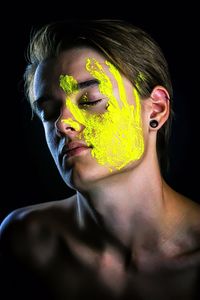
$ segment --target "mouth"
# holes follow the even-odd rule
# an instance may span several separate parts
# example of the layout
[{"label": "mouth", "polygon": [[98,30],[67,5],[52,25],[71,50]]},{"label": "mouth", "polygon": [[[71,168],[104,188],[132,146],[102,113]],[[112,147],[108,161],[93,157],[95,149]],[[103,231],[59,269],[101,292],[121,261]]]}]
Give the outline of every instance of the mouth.
[{"label": "mouth", "polygon": [[70,158],[76,156],[80,155],[84,152],[87,151],[92,148],[91,146],[87,146],[86,144],[79,142],[69,142],[68,144],[64,145],[61,152],[60,157],[61,160]]},{"label": "mouth", "polygon": [[92,147],[82,146],[78,146],[80,147],[76,147],[72,149],[68,149],[65,154],[63,158],[64,158],[66,154],[67,158],[74,156],[80,155],[83,151],[90,149]]}]

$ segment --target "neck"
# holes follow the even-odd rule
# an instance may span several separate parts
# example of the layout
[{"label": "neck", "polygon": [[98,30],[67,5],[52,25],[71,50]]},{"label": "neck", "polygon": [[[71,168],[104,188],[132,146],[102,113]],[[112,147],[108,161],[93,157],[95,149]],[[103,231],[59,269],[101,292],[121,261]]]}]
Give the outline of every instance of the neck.
[{"label": "neck", "polygon": [[[185,251],[184,248],[188,251],[188,236],[186,232],[188,209],[193,217],[195,210],[186,199],[182,197],[170,188],[164,181],[161,175],[157,159],[156,153],[151,151],[151,154],[147,153],[143,160],[137,166],[132,169],[114,174],[102,180],[98,181],[98,183],[82,193],[78,192],[77,197],[80,213],[84,221],[84,207],[89,210],[92,217],[99,225],[110,236],[130,254],[129,257],[133,257],[138,267],[151,268],[155,264],[163,262],[163,257],[173,257]],[[105,239],[106,244],[109,249],[110,242]]]},{"label": "neck", "polygon": [[[144,237],[149,235],[154,228],[160,228],[160,224],[162,224],[165,210],[165,184],[162,179],[157,160],[153,159],[149,160],[148,158],[138,166],[133,169],[122,173],[118,173],[111,176],[100,182],[84,194],[78,193],[78,199],[80,200],[86,201],[101,219],[104,227],[114,236],[118,237],[123,244],[127,246],[135,240]],[[139,227],[141,231],[137,231]]]}]

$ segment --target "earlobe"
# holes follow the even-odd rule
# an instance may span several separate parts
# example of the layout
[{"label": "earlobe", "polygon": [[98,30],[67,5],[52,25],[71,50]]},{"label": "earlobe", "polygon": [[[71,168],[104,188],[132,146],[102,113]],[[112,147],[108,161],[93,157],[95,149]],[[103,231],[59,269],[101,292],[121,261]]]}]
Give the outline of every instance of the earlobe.
[{"label": "earlobe", "polygon": [[[168,118],[169,114],[169,95],[167,91],[164,87],[160,86],[156,86],[153,90],[151,94],[151,110],[149,123],[151,128],[154,128],[159,129],[165,122]],[[154,126],[152,126],[152,124],[155,125],[155,123],[158,125]]]},{"label": "earlobe", "polygon": [[149,121],[151,122],[149,123],[152,128],[154,128],[158,127],[158,121],[153,119],[154,120]]}]

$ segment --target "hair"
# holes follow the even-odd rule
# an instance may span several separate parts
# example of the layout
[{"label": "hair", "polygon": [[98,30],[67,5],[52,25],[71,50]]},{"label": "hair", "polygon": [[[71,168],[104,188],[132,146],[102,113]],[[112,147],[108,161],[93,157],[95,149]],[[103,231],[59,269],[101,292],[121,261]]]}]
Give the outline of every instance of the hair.
[{"label": "hair", "polygon": [[[87,46],[91,47],[103,54],[105,58],[111,62],[124,76],[126,76],[137,90],[141,99],[148,98],[155,86],[160,85],[166,88],[169,94],[171,103],[173,94],[171,81],[166,60],[158,44],[154,41],[150,35],[141,29],[121,20],[81,20],[77,21],[61,21],[52,23],[44,26],[35,32],[32,37],[28,49],[28,64],[24,75],[25,83],[25,88],[27,96],[32,104],[34,100],[33,89],[33,82],[36,69],[40,62],[51,57],[56,57],[61,52],[70,48],[76,47]],[[167,148],[171,129],[172,117],[172,105],[170,105],[171,112],[168,119],[158,132],[157,139],[157,153],[161,170],[165,172],[168,165]]]}]

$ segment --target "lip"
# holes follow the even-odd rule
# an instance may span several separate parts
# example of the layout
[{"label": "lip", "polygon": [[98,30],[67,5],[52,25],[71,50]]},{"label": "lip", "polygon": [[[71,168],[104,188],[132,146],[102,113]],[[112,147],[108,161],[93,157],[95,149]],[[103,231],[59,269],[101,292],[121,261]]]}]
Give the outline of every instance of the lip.
[{"label": "lip", "polygon": [[69,142],[66,146],[66,151],[70,151],[74,149],[84,147],[85,148],[89,148],[86,144],[82,142],[72,141],[73,142]]},{"label": "lip", "polygon": [[86,144],[82,142],[81,142],[74,141],[70,142],[64,145],[63,147],[60,155],[61,159],[63,159],[65,157],[70,157],[78,155],[84,151],[91,148],[92,147],[87,146]]},{"label": "lip", "polygon": [[70,157],[78,155],[84,151],[89,149],[89,147],[85,146],[79,146],[81,147],[72,148],[74,149],[67,150],[66,155],[68,157]]}]

